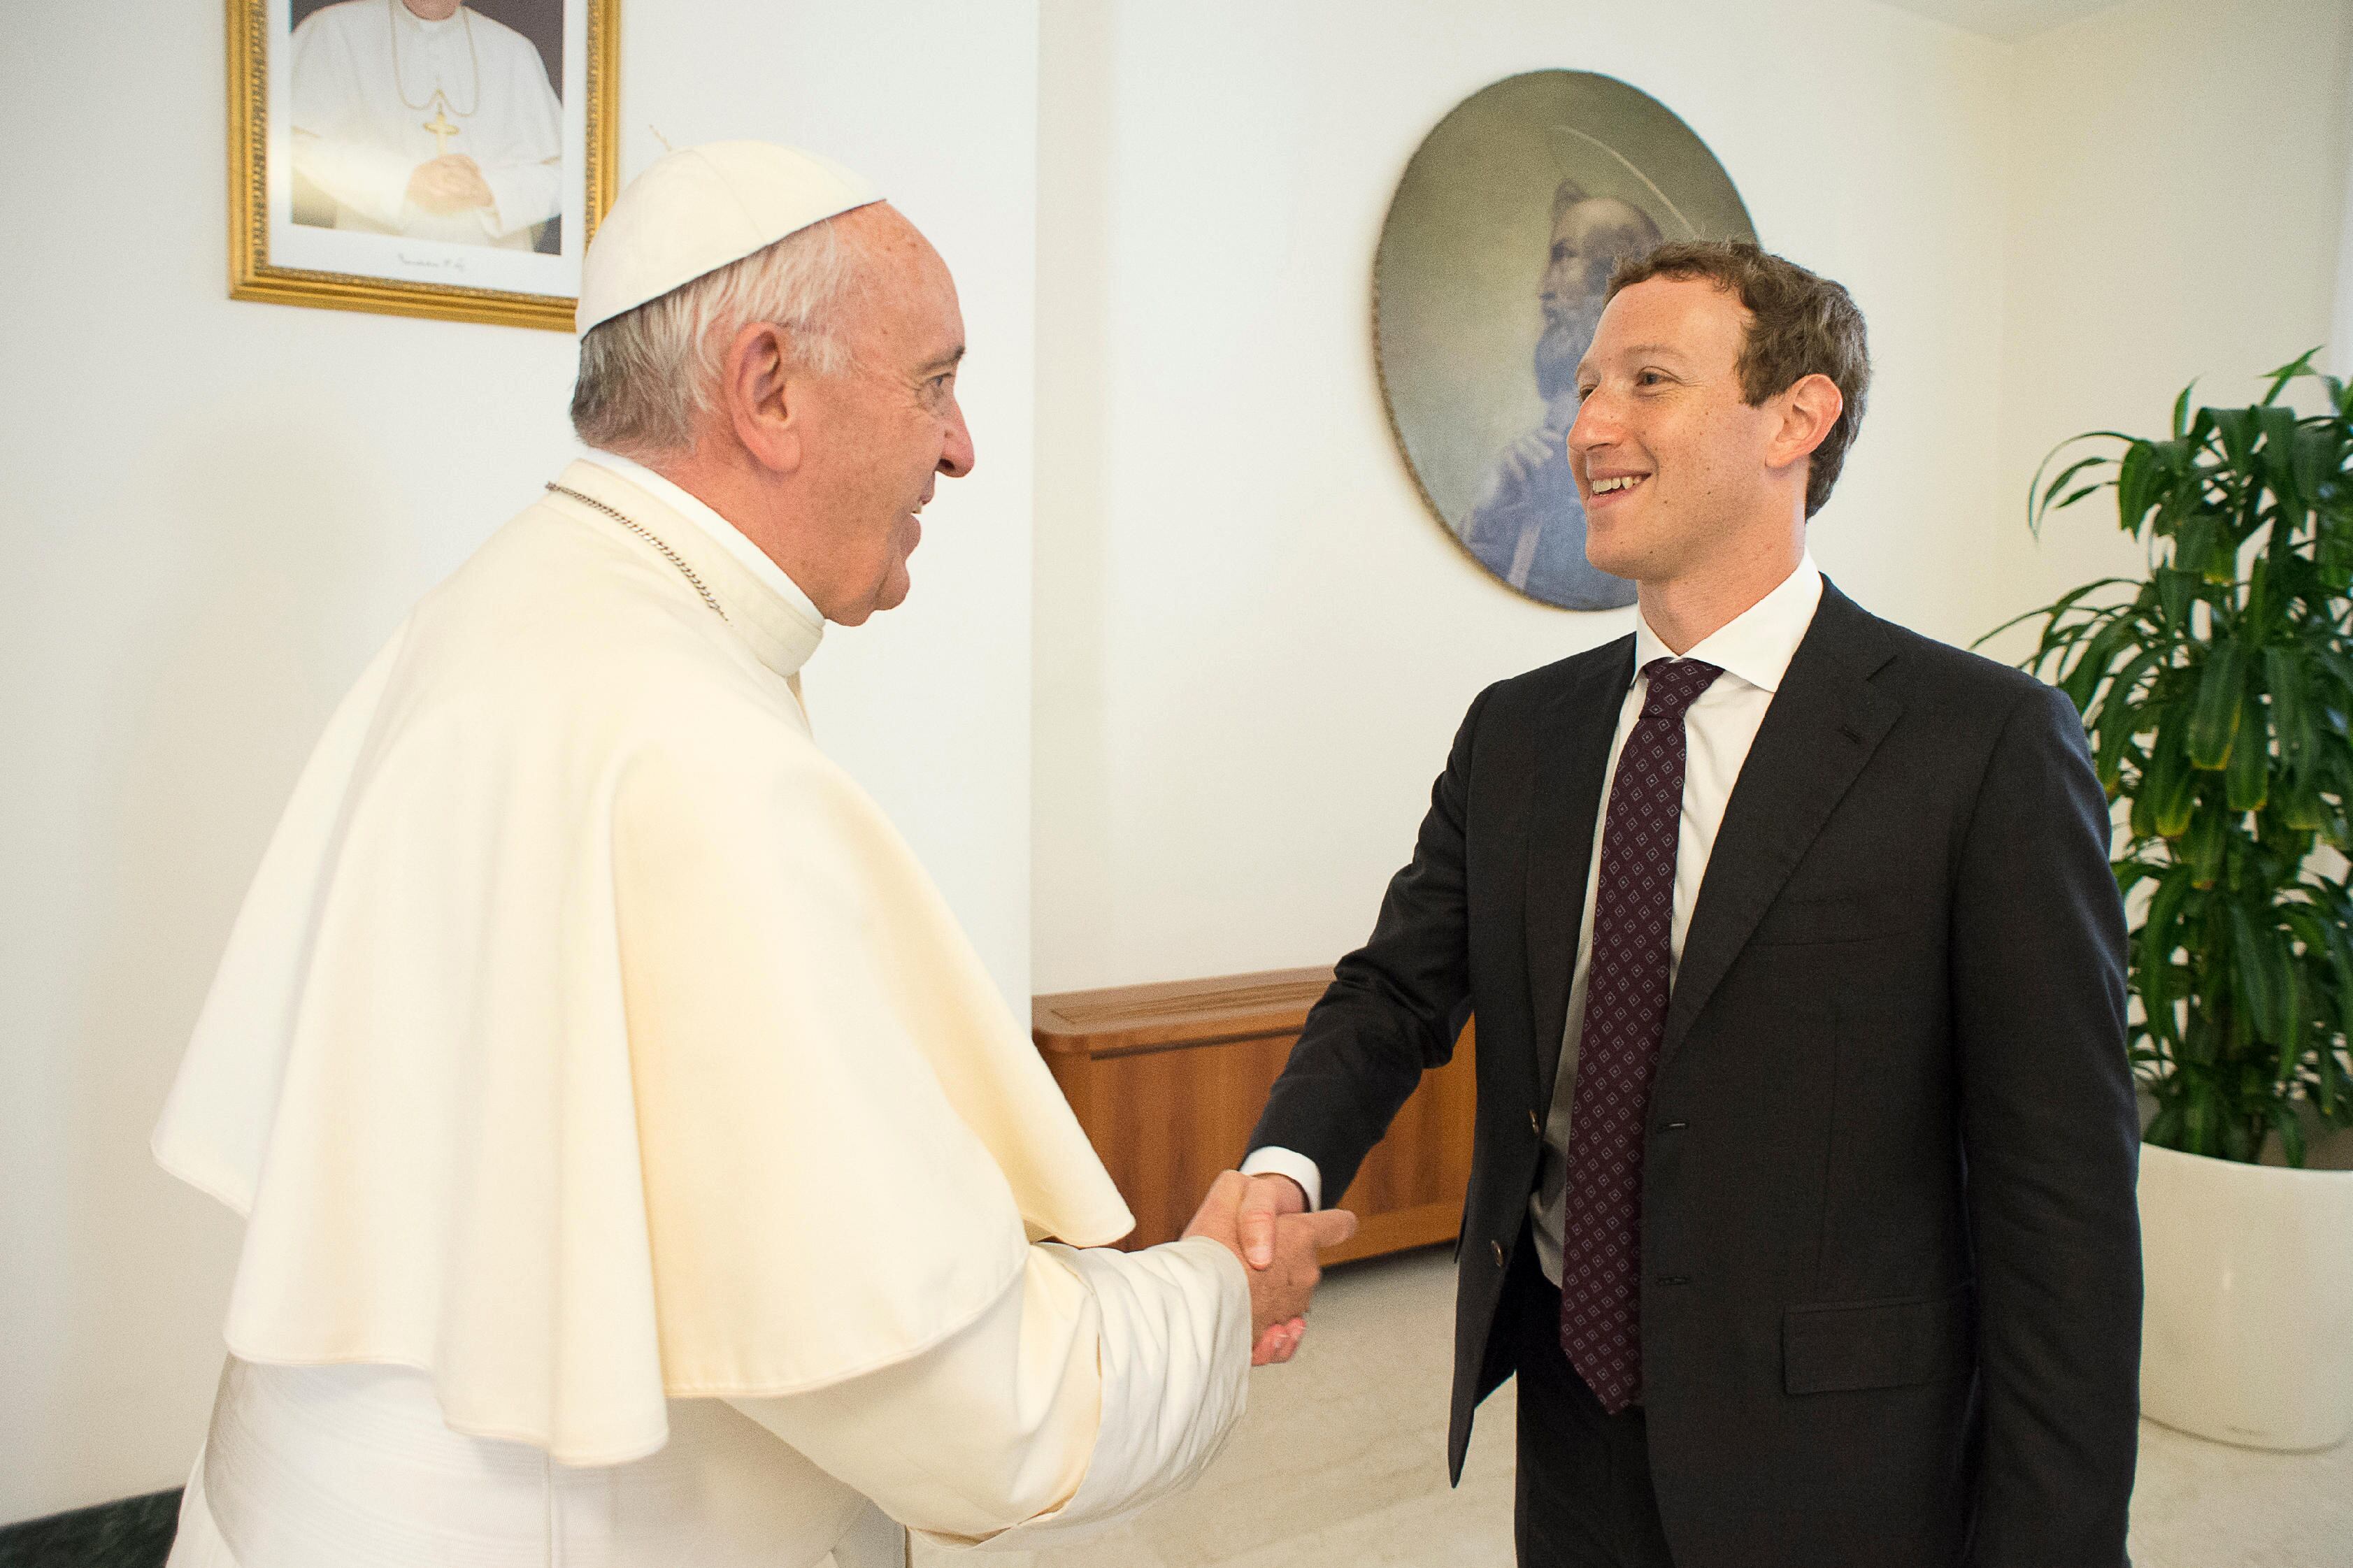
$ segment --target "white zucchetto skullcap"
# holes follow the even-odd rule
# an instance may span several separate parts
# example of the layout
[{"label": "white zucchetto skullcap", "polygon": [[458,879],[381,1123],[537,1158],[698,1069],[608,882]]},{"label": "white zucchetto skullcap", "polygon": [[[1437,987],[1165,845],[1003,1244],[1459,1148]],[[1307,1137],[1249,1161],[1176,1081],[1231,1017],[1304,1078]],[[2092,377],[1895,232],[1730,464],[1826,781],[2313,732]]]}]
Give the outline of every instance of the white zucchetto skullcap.
[{"label": "white zucchetto skullcap", "polygon": [[884,198],[867,180],[828,159],[796,149],[755,141],[708,143],[668,153],[643,171],[618,195],[587,247],[575,329],[578,334],[820,221]]}]

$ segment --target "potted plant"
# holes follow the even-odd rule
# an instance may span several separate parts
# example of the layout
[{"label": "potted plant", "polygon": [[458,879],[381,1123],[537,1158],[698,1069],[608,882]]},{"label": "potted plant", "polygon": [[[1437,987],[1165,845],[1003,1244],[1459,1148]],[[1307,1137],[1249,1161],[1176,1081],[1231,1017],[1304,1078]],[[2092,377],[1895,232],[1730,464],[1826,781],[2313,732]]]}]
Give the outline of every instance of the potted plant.
[{"label": "potted plant", "polygon": [[[2200,1435],[2263,1447],[2326,1447],[2353,1432],[2353,1171],[2307,1170],[2307,1126],[2353,1127],[2353,900],[2343,861],[2353,839],[2353,388],[2313,371],[2310,353],[2274,374],[2263,401],[2247,408],[2192,408],[2185,388],[2162,440],[2103,431],[2062,444],[2030,489],[2030,527],[2102,491],[2115,491],[2121,528],[2147,547],[2145,575],[2096,580],[2010,624],[2042,619],[2041,639],[2024,667],[2063,688],[2084,716],[2098,776],[2123,816],[2115,871],[2130,901],[2131,1055],[2137,1079],[2156,1108],[2144,1134],[2139,1189],[2147,1281],[2141,1400],[2147,1415]],[[2305,379],[2325,388],[2325,411],[2303,416],[2282,396]],[[2052,468],[2085,441],[2103,448]],[[2284,1164],[2258,1163],[2274,1137]]]}]

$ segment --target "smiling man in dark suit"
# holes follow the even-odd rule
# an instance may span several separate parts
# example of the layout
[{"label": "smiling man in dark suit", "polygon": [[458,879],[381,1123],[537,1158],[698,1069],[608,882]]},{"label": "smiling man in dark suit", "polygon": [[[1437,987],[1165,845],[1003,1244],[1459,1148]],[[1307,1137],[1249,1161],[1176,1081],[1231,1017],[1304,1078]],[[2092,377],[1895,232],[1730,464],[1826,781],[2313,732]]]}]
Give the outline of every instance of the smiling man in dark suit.
[{"label": "smiling man in dark suit", "polygon": [[1446,1059],[1463,1007],[1478,1018],[1477,1143],[1461,1238],[1451,1462],[1458,1478],[1476,1402],[1514,1372],[1519,1379],[1517,1537],[1523,1564],[1776,1568],[2122,1565],[2136,1451],[2140,1281],[2135,1184],[2137,1126],[2125,1050],[2125,918],[2107,861],[2109,814],[2067,699],[2025,676],[1874,618],[1821,578],[1805,540],[1858,426],[1869,373],[1862,319],[1844,289],[1747,245],[1675,244],[1621,266],[1578,380],[1583,401],[1567,439],[1596,566],[1639,584],[1641,621],[1633,636],[1489,688],[1472,706],[1368,943],[1347,957],[1311,1017],[1254,1134],[1244,1232],[1342,1191],[1425,1069]]}]

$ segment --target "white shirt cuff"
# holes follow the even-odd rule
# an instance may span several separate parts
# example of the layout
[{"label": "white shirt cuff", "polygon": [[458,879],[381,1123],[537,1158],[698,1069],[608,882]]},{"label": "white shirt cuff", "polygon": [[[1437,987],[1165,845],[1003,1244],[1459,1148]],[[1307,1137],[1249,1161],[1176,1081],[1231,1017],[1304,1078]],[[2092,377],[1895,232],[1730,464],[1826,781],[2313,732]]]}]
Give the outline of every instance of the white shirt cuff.
[{"label": "white shirt cuff", "polygon": [[1239,1168],[1244,1175],[1277,1174],[1290,1177],[1299,1184],[1305,1195],[1309,1210],[1314,1211],[1322,1209],[1320,1171],[1313,1160],[1293,1151],[1279,1146],[1264,1146],[1250,1152]]}]

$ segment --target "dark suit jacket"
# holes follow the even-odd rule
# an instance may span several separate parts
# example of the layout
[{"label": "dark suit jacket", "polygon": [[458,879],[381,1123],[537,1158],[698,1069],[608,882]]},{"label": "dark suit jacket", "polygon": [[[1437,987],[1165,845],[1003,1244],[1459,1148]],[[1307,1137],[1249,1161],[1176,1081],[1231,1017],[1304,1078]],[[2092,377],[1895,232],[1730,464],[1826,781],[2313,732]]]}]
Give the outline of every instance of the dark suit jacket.
[{"label": "dark suit jacket", "polygon": [[[2121,1565],[2136,1451],[2141,1273],[2135,1191],[2138,1127],[2125,1048],[2125,919],[2108,862],[2109,813],[2067,698],[2020,673],[1877,620],[1830,586],[1768,710],[1730,800],[1692,916],[1667,1019],[1644,1155],[1641,1311],[1645,1404],[1656,1493],[1668,1540],[1683,1568]],[[1487,689],[1464,719],[1408,866],[1391,880],[1371,940],[1337,966],[1251,1138],[1314,1158],[1327,1194],[1341,1194],[1425,1068],[1445,1060],[1465,1001],[1478,1018],[1476,1149],[1461,1237],[1450,1461],[1458,1479],[1475,1405],[1512,1370],[1493,1320],[1538,1168],[1609,745],[1633,669],[1631,637]]]}]

